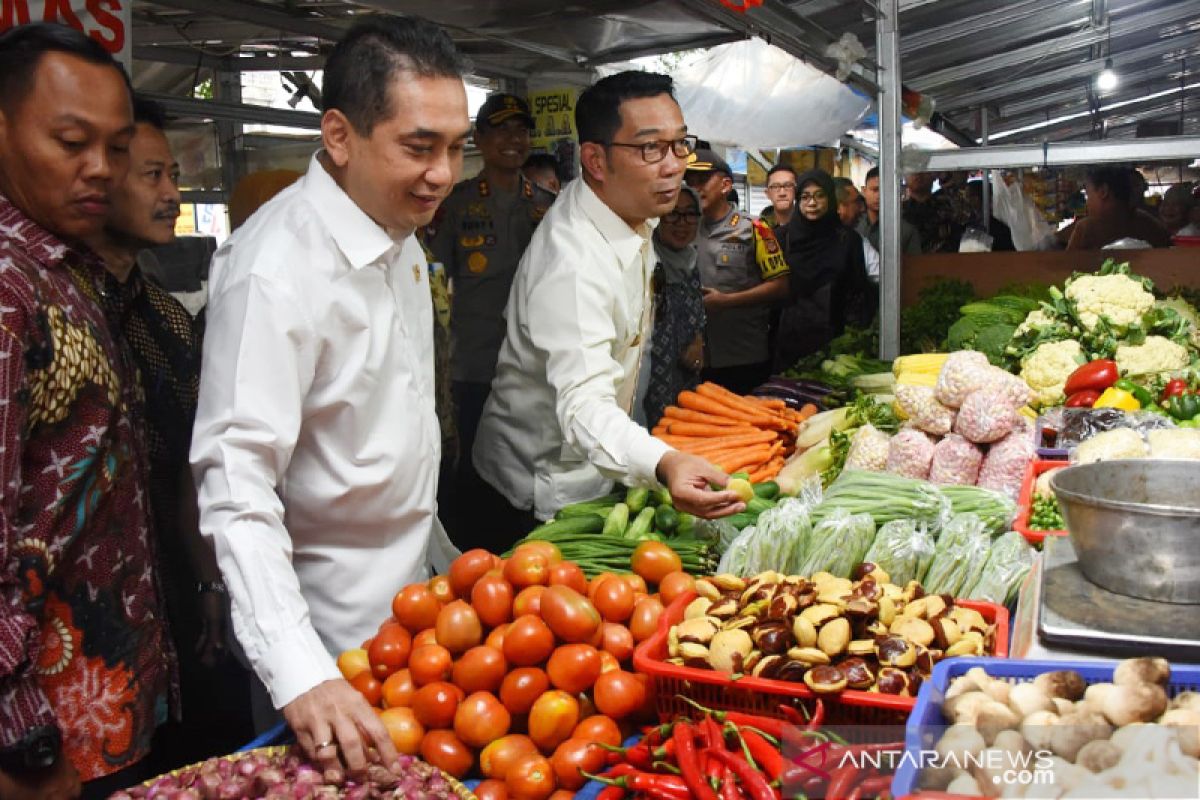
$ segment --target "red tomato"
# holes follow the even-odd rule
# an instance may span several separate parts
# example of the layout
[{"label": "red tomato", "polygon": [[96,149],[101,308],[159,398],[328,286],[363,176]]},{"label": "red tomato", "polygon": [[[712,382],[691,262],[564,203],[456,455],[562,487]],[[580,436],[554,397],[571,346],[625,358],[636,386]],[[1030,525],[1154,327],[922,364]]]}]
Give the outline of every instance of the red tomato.
[{"label": "red tomato", "polygon": [[634,606],[634,592],[629,583],[619,576],[611,575],[601,580],[597,587],[592,601],[597,609],[606,621],[623,623],[629,618]]},{"label": "red tomato", "polygon": [[461,600],[456,600],[443,608],[438,615],[436,630],[437,642],[445,647],[453,654],[460,654],[481,643],[483,636],[480,619],[471,605]]},{"label": "red tomato", "polygon": [[622,735],[617,723],[607,716],[598,714],[587,717],[580,722],[571,734],[572,739],[608,744],[615,747],[620,745],[622,741]]},{"label": "red tomato", "polygon": [[389,676],[382,684],[382,703],[385,708],[396,707],[406,707],[411,705],[412,698],[415,693],[416,689],[411,676],[411,672],[407,669],[401,669]]},{"label": "red tomato", "polygon": [[413,650],[425,645],[434,645],[438,644],[436,637],[436,627],[431,627],[421,631],[413,636],[412,645]]},{"label": "red tomato", "polygon": [[538,585],[525,588],[518,593],[514,601],[513,610],[514,618],[529,614],[540,616],[541,599],[546,587]]},{"label": "red tomato", "polygon": [[452,727],[458,706],[465,696],[462,690],[451,683],[440,681],[424,685],[416,691],[412,698],[411,707],[417,720],[428,729],[447,729]]},{"label": "red tomato", "polygon": [[406,666],[410,655],[412,644],[411,636],[406,628],[398,623],[382,628],[374,638],[367,652],[374,676],[382,681],[393,673]]},{"label": "red tomato", "polygon": [[448,680],[450,675],[453,662],[450,652],[443,646],[435,644],[418,647],[412,652],[409,662],[409,669],[415,686],[420,687],[433,682]]},{"label": "red tomato", "polygon": [[547,664],[547,673],[552,684],[557,688],[572,694],[576,694],[590,689],[601,672],[601,660],[598,651],[589,645],[581,644],[562,645],[552,653]]},{"label": "red tomato", "polygon": [[409,755],[414,755],[419,752],[425,733],[424,729],[416,719],[410,708],[388,708],[379,714],[380,721],[384,724],[394,745],[399,752]]},{"label": "red tomato", "polygon": [[595,577],[589,582],[587,596],[595,604],[595,594],[601,582],[606,578],[614,575],[616,573],[608,572],[602,572]]},{"label": "red tomato", "polygon": [[629,629],[635,641],[639,643],[647,639],[657,631],[660,619],[664,609],[662,604],[658,599],[648,598],[639,602],[635,607],[629,621]]},{"label": "red tomato", "polygon": [[478,748],[482,747],[506,734],[511,724],[511,715],[493,694],[486,692],[477,692],[470,695],[459,705],[454,718],[454,732],[467,745]]},{"label": "red tomato", "polygon": [[504,568],[504,576],[515,588],[522,589],[526,587],[537,585],[545,585],[549,578],[550,562],[546,555],[537,549],[517,550],[508,560]]},{"label": "red tomato", "polygon": [[443,605],[456,599],[449,577],[445,575],[440,575],[431,578],[427,585],[436,600]]},{"label": "red tomato", "polygon": [[630,586],[636,594],[648,594],[648,588],[647,583],[642,577],[635,573],[629,573],[620,575]]},{"label": "red tomato", "polygon": [[631,561],[631,565],[634,572],[648,583],[659,584],[667,575],[682,570],[682,562],[680,556],[665,543],[654,541],[644,541],[635,549]]},{"label": "red tomato", "polygon": [[501,780],[489,778],[480,782],[473,792],[478,800],[508,800],[508,793],[506,784]]},{"label": "red tomato", "polygon": [[561,585],[567,586],[586,596],[588,583],[583,570],[575,563],[565,561],[551,566],[549,578],[549,586]]},{"label": "red tomato", "polygon": [[487,636],[484,643],[485,645],[501,651],[503,651],[503,643],[505,633],[508,627],[507,623],[494,627]]},{"label": "red tomato", "polygon": [[601,668],[600,670],[601,674],[614,670],[621,670],[621,662],[610,652],[603,650],[600,652]]},{"label": "red tomato", "polygon": [[529,666],[540,663],[548,658],[554,648],[554,637],[552,632],[540,618],[532,615],[526,615],[518,618],[511,623],[504,636],[504,655],[508,662],[520,666]]},{"label": "red tomato", "polygon": [[441,608],[441,604],[428,587],[422,584],[414,584],[405,587],[396,594],[392,602],[392,612],[397,621],[413,634],[435,625],[438,612]]},{"label": "red tomato", "polygon": [[542,751],[550,752],[569,737],[579,721],[579,704],[575,697],[563,691],[554,690],[545,693],[534,703],[529,715],[529,736]]},{"label": "red tomato", "polygon": [[540,616],[559,640],[576,643],[591,640],[602,621],[596,608],[581,594],[566,586],[551,586],[542,593],[541,598]]},{"label": "red tomato", "polygon": [[593,692],[596,705],[600,712],[615,720],[620,720],[643,709],[647,698],[645,685],[634,674],[623,671],[612,671],[600,675],[595,684]]},{"label": "red tomato", "polygon": [[508,734],[489,744],[482,750],[479,760],[481,773],[489,778],[502,780],[506,777],[508,769],[520,756],[537,753],[537,747],[528,736],[521,734]]},{"label": "red tomato", "polygon": [[550,568],[562,562],[562,557],[560,549],[554,543],[546,541],[533,540],[522,543],[514,551],[514,555],[519,552],[526,551],[532,551],[540,553],[545,557]]},{"label": "red tomato", "polygon": [[349,681],[353,687],[358,690],[371,706],[379,706],[382,698],[382,683],[369,672],[362,672]]},{"label": "red tomato", "polygon": [[469,597],[475,582],[494,567],[494,555],[480,547],[463,553],[451,563],[448,575],[451,587],[456,597],[461,598]]},{"label": "red tomato", "polygon": [[550,688],[549,678],[543,670],[535,667],[524,667],[513,670],[502,680],[499,698],[512,715],[520,715],[528,713],[537,699]]},{"label": "red tomato", "polygon": [[603,626],[603,642],[602,647],[605,652],[612,655],[618,661],[626,661],[632,657],[635,642],[630,630],[624,626],[617,623],[605,622]]},{"label": "red tomato", "polygon": [[519,758],[509,769],[506,781],[510,800],[547,800],[554,790],[556,781],[553,768],[548,759],[538,754],[528,754]]},{"label": "red tomato", "polygon": [[427,762],[456,778],[462,779],[470,770],[474,763],[474,756],[471,750],[449,730],[435,730],[427,732],[420,746],[421,757]]},{"label": "red tomato", "polygon": [[581,774],[581,770],[596,775],[603,769],[606,759],[606,751],[593,742],[571,738],[561,743],[555,750],[550,759],[551,764],[554,769],[558,786],[571,791],[578,791],[588,780]]},{"label": "red tomato", "polygon": [[556,789],[546,800],[573,800],[576,795],[575,791],[564,789]]},{"label": "red tomato", "polygon": [[366,648],[353,648],[342,652],[338,657],[336,663],[343,677],[349,681],[362,672],[371,670],[371,666]]},{"label": "red tomato", "polygon": [[514,598],[514,589],[502,576],[487,574],[480,578],[473,587],[471,594],[471,603],[483,624],[492,628],[511,621]]},{"label": "red tomato", "polygon": [[695,579],[684,571],[673,571],[662,578],[658,586],[659,592],[663,606],[668,606],[683,594],[695,590]]},{"label": "red tomato", "polygon": [[465,653],[453,667],[452,681],[468,694],[478,691],[496,692],[500,687],[507,671],[507,664],[502,651],[485,645],[472,648]]}]

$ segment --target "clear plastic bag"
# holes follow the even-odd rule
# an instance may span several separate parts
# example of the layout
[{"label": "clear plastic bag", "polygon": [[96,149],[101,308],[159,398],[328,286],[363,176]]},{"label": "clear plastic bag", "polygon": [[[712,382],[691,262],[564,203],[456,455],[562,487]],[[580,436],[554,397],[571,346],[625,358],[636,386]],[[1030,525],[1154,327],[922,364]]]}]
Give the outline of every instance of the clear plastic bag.
[{"label": "clear plastic bag", "polygon": [[930,468],[929,480],[933,483],[943,485],[968,485],[972,486],[976,483],[984,455],[981,449],[960,435],[951,432],[935,445],[933,457]]},{"label": "clear plastic bag", "polygon": [[1152,412],[1140,411],[1129,412],[1114,408],[1065,408],[1055,414],[1046,413],[1044,425],[1059,430],[1056,447],[1070,449],[1102,432],[1123,428],[1129,428],[1143,434],[1151,430],[1162,429],[1173,429],[1177,427],[1170,418]]},{"label": "clear plastic bag", "polygon": [[982,571],[975,583],[961,595],[965,598],[995,603],[1003,605],[1015,597],[1023,580],[1032,567],[1036,553],[1020,533],[1009,531],[1000,536],[992,544]]},{"label": "clear plastic bag", "polygon": [[1003,439],[993,445],[988,451],[983,460],[977,485],[982,488],[991,489],[1003,493],[1013,500],[1017,499],[1027,466],[1032,461],[1036,451],[1030,425],[1021,417],[1020,423]]},{"label": "clear plastic bag", "polygon": [[770,569],[790,573],[807,549],[812,528],[806,501],[796,498],[784,498],[773,508],[763,512],[754,525],[746,527],[731,541],[720,562],[720,571],[748,577]]},{"label": "clear plastic bag", "polygon": [[971,392],[978,388],[986,377],[988,369],[992,366],[984,353],[971,350],[963,350],[951,353],[941,368],[935,387],[935,397],[944,405],[957,410]]},{"label": "clear plastic bag", "polygon": [[986,444],[998,441],[1010,433],[1017,422],[1018,415],[1002,393],[986,389],[982,389],[973,392],[965,398],[955,420],[954,431],[970,441],[979,444]]},{"label": "clear plastic bag", "polygon": [[882,471],[887,468],[889,449],[890,436],[867,423],[853,433],[844,468],[860,469],[872,471]]},{"label": "clear plastic bag", "polygon": [[919,580],[919,576],[927,569],[935,551],[935,542],[925,526],[918,526],[911,520],[897,520],[881,526],[863,560],[875,564],[887,573],[892,583],[902,586],[912,580]]},{"label": "clear plastic bag", "polygon": [[886,467],[888,472],[906,477],[923,480],[928,477],[935,447],[929,435],[915,428],[905,428],[892,437],[889,446]]},{"label": "clear plastic bag", "polygon": [[896,403],[918,429],[936,436],[947,435],[952,429],[955,418],[954,410],[944,405],[937,400],[933,387],[899,384],[895,388]]},{"label": "clear plastic bag", "polygon": [[991,542],[986,524],[977,515],[968,513],[953,516],[944,526],[938,539],[933,558],[922,581],[927,594],[948,594],[956,598],[964,586],[973,586],[986,562]]},{"label": "clear plastic bag", "polygon": [[813,528],[808,553],[794,574],[810,576],[818,572],[825,571],[835,576],[848,578],[856,566],[862,562],[875,537],[876,531],[875,525],[869,513],[852,514],[845,509],[836,509]]}]

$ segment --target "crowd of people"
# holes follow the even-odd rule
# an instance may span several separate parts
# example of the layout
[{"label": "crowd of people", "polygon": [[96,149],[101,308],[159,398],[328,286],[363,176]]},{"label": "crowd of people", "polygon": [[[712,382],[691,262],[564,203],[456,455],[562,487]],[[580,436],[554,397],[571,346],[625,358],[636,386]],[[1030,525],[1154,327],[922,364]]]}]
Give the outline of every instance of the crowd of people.
[{"label": "crowd of people", "polygon": [[[862,185],[779,164],[768,175],[769,208],[758,218],[736,207],[730,165],[690,134],[668,76],[619,72],[582,91],[575,108],[582,176],[564,183],[553,158],[530,156],[531,112],[522,97],[496,93],[469,120],[462,57],[444,31],[418,18],[358,18],[325,62],[320,148],[305,170],[235,194],[237,228],[211,260],[208,304],[198,321],[142,273],[145,249],[172,241],[180,203],[178,171],[158,108],[134,96],[127,74],[96,42],[66,27],[32,23],[0,34],[0,679],[0,798],[100,798],[165,770],[234,748],[283,720],[331,780],[398,762],[390,737],[365,700],[340,675],[332,656],[371,637],[399,588],[441,570],[464,548],[501,550],[559,507],[601,494],[614,483],[667,486],[680,510],[713,519],[745,509],[720,470],[651,436],[647,430],[680,391],[708,378],[743,393],[852,326],[869,325],[877,305],[880,183],[874,170]],[[921,175],[909,178],[902,238],[905,253],[945,251],[980,212],[971,185],[948,177],[936,193]],[[1129,199],[1097,177],[1095,219]],[[1192,211],[1190,193],[1173,192],[1162,213],[1180,223]],[[462,179],[463,153],[472,136],[484,163],[480,174]],[[1070,241],[1088,239],[1096,225],[1081,223]]]}]

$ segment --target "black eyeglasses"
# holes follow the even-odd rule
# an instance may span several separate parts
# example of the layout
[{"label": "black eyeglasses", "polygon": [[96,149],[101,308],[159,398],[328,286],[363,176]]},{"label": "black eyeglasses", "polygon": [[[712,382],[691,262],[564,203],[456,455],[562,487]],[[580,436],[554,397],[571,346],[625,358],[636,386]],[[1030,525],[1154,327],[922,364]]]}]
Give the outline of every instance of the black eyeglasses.
[{"label": "black eyeglasses", "polygon": [[771,183],[766,186],[767,191],[795,190],[796,186],[795,182],[788,182],[784,183]]},{"label": "black eyeglasses", "polygon": [[800,195],[798,199],[801,204],[813,202],[819,203],[824,201],[827,199],[825,193],[821,192],[815,192],[813,193],[805,193]]},{"label": "black eyeglasses", "polygon": [[665,141],[657,140],[638,144],[614,142],[610,142],[609,145],[636,149],[641,151],[642,158],[647,163],[656,163],[662,161],[666,156],[668,150],[672,151],[677,158],[685,158],[695,151],[698,141],[698,137],[689,135],[673,141]]},{"label": "black eyeglasses", "polygon": [[693,222],[699,220],[701,215],[699,211],[695,210],[681,212],[677,211],[673,211],[663,215],[662,220],[669,223],[675,223],[683,221]]}]

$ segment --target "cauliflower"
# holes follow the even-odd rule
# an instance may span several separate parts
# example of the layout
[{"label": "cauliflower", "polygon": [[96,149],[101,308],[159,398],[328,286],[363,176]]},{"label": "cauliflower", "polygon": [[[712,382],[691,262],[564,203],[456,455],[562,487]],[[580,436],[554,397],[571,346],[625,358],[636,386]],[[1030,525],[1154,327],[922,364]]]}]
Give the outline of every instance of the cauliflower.
[{"label": "cauliflower", "polygon": [[1120,459],[1143,458],[1147,455],[1147,446],[1141,435],[1130,428],[1117,428],[1112,430],[1100,433],[1078,445],[1074,453],[1074,463],[1083,464]]},{"label": "cauliflower", "polygon": [[1179,296],[1175,296],[1158,302],[1158,306],[1172,309],[1190,323],[1189,337],[1191,344],[1194,348],[1200,349],[1200,312],[1186,300]]},{"label": "cauliflower", "polygon": [[1037,309],[1029,313],[1024,320],[1018,327],[1014,333],[1014,337],[1019,336],[1029,330],[1034,329],[1041,329],[1054,325],[1057,321],[1054,316],[1041,309]]},{"label": "cauliflower", "polygon": [[1115,359],[1122,376],[1137,376],[1158,373],[1166,373],[1182,369],[1188,365],[1190,360],[1187,349],[1162,336],[1147,336],[1143,345],[1121,345],[1117,347]]},{"label": "cauliflower", "polygon": [[1149,431],[1147,435],[1151,458],[1194,459],[1200,459],[1200,429],[1158,429]]},{"label": "cauliflower", "polygon": [[1154,296],[1139,281],[1122,274],[1104,275],[1082,275],[1069,282],[1065,291],[1065,297],[1075,302],[1081,321],[1088,330],[1094,328],[1100,315],[1107,316],[1113,325],[1126,326],[1140,322],[1143,316],[1155,303]]},{"label": "cauliflower", "polygon": [[1077,340],[1069,339],[1060,341],[1043,343],[1032,353],[1023,359],[1020,376],[1033,391],[1035,403],[1042,406],[1055,405],[1063,399],[1065,382],[1072,372],[1086,360],[1082,347]]}]

